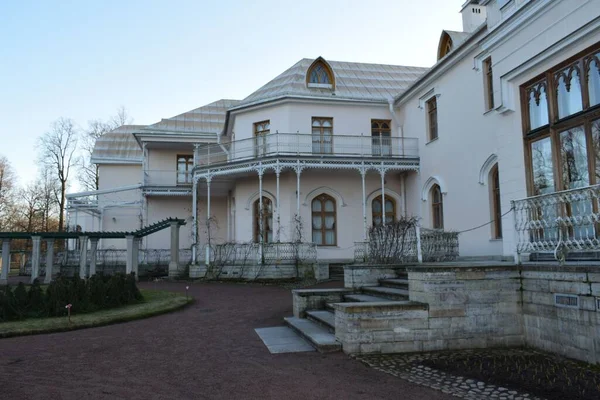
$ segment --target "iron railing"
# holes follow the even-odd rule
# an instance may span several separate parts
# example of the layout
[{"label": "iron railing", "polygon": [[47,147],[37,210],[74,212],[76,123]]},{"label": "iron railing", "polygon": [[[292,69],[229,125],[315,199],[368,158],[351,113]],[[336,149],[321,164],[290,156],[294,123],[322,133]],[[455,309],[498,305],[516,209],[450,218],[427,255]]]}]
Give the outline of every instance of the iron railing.
[{"label": "iron railing", "polygon": [[[384,244],[378,243],[374,245],[367,241],[359,242],[355,242],[354,247],[354,261],[357,263],[372,263],[391,264],[414,263],[418,262],[418,243],[415,229],[411,230],[402,239],[403,243]],[[450,232],[420,228],[420,237],[422,260],[424,262],[437,262],[452,261],[456,260],[459,255],[459,247],[458,232]],[[381,252],[379,251],[382,247],[394,249],[392,252],[385,252],[386,257],[381,257]]]},{"label": "iron railing", "polygon": [[514,213],[514,219],[517,254],[541,252],[554,252],[559,246],[568,251],[576,252],[600,250],[600,214],[599,209],[600,185],[594,185],[585,187],[536,196],[512,201],[512,206]]},{"label": "iron railing", "polygon": [[229,266],[240,265],[273,264],[311,264],[317,262],[317,252],[315,243],[266,243],[262,244],[254,243],[225,243],[213,246],[212,257],[212,262],[217,265],[225,265]]},{"label": "iron railing", "polygon": [[191,171],[185,172],[178,171],[174,170],[148,170],[144,171],[144,185],[149,186],[157,186],[180,187],[184,188],[191,187],[193,175]]},{"label": "iron railing", "polygon": [[377,158],[418,158],[418,138],[368,136],[358,135],[340,135],[320,136],[308,134],[271,133],[267,135],[220,144],[215,144],[199,147],[196,156],[199,166],[208,166],[230,162],[257,159],[274,156],[305,156],[336,157]]}]

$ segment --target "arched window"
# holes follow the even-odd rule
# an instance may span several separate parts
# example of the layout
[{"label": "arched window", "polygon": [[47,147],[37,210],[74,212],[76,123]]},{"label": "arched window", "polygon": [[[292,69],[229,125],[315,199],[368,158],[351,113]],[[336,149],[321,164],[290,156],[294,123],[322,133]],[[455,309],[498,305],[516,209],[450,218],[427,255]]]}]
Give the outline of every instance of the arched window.
[{"label": "arched window", "polygon": [[443,202],[442,193],[438,184],[434,184],[431,189],[432,212],[433,228],[436,229],[444,229],[443,216]]},{"label": "arched window", "polygon": [[335,85],[333,72],[327,62],[320,57],[314,61],[312,65],[308,68],[306,81],[308,86],[314,85],[318,87],[328,87],[333,89]]},{"label": "arched window", "polygon": [[490,187],[491,207],[493,223],[492,224],[492,237],[495,239],[502,239],[502,217],[500,201],[500,190],[499,175],[498,164],[495,164],[490,173]]},{"label": "arched window", "polygon": [[336,202],[332,197],[326,194],[322,194],[313,199],[311,204],[312,218],[312,239],[315,244],[320,245],[334,246],[337,244],[336,235]]},{"label": "arched window", "polygon": [[385,198],[385,212],[383,210],[382,201],[381,195],[373,199],[372,206],[372,222],[373,226],[377,226],[381,225],[382,221],[382,217],[384,213],[385,213],[385,223],[388,224],[392,223],[396,221],[396,205],[394,199],[386,195]]},{"label": "arched window", "polygon": [[[271,200],[269,198],[262,196],[262,214],[260,211],[260,206],[259,199],[256,200],[253,207],[254,213],[253,217],[254,221],[254,233],[253,238],[256,243],[261,242],[261,235],[263,243],[269,243],[273,241],[273,208]],[[262,227],[261,224],[261,215],[262,217]]]}]

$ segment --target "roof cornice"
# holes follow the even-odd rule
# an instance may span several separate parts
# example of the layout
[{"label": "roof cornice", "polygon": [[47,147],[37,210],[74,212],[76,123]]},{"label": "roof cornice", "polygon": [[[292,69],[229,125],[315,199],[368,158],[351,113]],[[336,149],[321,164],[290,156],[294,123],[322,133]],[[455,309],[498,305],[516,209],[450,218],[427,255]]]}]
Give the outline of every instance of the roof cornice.
[{"label": "roof cornice", "polygon": [[322,104],[332,103],[364,105],[388,105],[388,99],[372,100],[365,99],[361,100],[357,99],[340,98],[309,96],[287,95],[282,95],[270,99],[266,99],[254,104],[251,103],[247,105],[235,107],[228,110],[228,113],[236,114],[240,111],[247,111],[257,109],[264,106],[270,106],[283,103],[290,102],[317,103],[324,103]]}]

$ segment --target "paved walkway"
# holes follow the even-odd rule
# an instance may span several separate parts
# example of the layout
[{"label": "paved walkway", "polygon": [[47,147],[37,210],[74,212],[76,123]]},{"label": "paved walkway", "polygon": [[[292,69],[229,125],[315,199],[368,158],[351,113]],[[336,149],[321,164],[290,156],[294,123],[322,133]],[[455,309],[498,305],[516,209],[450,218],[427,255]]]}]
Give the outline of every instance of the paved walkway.
[{"label": "paved walkway", "polygon": [[[419,386],[375,370],[341,353],[321,354],[316,352],[271,354],[253,329],[282,325],[282,317],[292,315],[291,295],[289,290],[273,286],[210,283],[190,285],[190,293],[197,301],[185,310],[148,319],[103,327],[56,334],[0,339],[0,397],[4,399],[283,399],[424,399],[431,400],[452,399],[449,395]],[[142,287],[163,289],[184,292],[184,283],[142,283]]]}]

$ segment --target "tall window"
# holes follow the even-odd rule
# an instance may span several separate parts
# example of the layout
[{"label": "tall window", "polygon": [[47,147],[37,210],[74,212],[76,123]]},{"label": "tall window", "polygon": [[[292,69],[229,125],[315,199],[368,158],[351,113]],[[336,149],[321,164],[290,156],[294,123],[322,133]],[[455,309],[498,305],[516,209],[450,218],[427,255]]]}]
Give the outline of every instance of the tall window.
[{"label": "tall window", "polygon": [[337,244],[336,233],[336,202],[332,197],[326,194],[322,194],[313,199],[311,204],[312,218],[312,239],[315,244],[320,245],[334,246]]},{"label": "tall window", "polygon": [[484,86],[484,91],[486,106],[486,110],[490,110],[494,108],[493,85],[492,62],[491,57],[483,61]]},{"label": "tall window", "polygon": [[312,139],[313,153],[318,154],[331,154],[333,149],[333,118],[316,117],[312,117]]},{"label": "tall window", "polygon": [[443,214],[443,202],[442,193],[439,185],[435,184],[431,189],[432,218],[433,222],[433,229],[444,229]]},{"label": "tall window", "polygon": [[394,200],[390,197],[386,195],[385,198],[385,211],[382,203],[382,199],[381,195],[373,199],[372,206],[372,221],[373,226],[378,226],[382,224],[383,217],[385,214],[385,223],[388,224],[392,223],[396,221],[396,205]]},{"label": "tall window", "polygon": [[[273,241],[273,208],[271,200],[269,198],[262,196],[262,213],[260,210],[260,203],[258,198],[254,203],[254,241],[257,243],[261,242],[261,235],[263,243],[269,243]],[[261,223],[261,217],[262,219],[262,226]]]},{"label": "tall window", "polygon": [[502,238],[502,217],[500,201],[500,192],[499,171],[497,163],[490,172],[490,190],[492,210],[492,217],[494,221],[492,225],[492,236],[494,239],[498,239]]},{"label": "tall window", "polygon": [[267,152],[267,136],[270,132],[270,120],[254,123],[255,148],[254,150],[255,156],[264,156]]},{"label": "tall window", "polygon": [[527,161],[528,189],[530,195],[539,195],[561,190],[573,189],[600,183],[597,172],[600,161],[600,144],[595,130],[600,119],[600,96],[599,43],[549,70],[521,87],[524,135]]},{"label": "tall window", "polygon": [[193,155],[177,155],[177,184],[192,184]]},{"label": "tall window", "polygon": [[437,110],[437,100],[435,96],[426,102],[428,119],[428,140],[430,141],[438,138]]},{"label": "tall window", "polygon": [[372,128],[372,154],[378,156],[391,156],[391,120],[371,120]]}]

